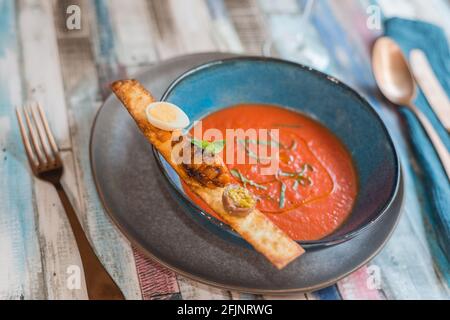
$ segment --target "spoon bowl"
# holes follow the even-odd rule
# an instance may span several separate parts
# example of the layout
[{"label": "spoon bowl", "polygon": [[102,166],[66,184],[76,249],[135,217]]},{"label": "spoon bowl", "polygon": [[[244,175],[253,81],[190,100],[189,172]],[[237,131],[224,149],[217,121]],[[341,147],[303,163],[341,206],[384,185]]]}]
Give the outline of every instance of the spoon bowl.
[{"label": "spoon bowl", "polygon": [[410,105],[414,100],[416,93],[414,79],[407,62],[399,46],[394,41],[387,37],[381,37],[376,42],[373,49],[373,70],[376,81],[381,91],[385,97],[393,103],[399,105]]}]

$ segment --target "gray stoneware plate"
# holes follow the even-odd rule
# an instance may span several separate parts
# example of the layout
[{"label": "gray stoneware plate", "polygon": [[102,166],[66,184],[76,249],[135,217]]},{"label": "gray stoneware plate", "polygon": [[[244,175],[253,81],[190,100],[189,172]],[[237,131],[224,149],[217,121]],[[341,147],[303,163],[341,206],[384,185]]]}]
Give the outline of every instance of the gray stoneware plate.
[{"label": "gray stoneware plate", "polygon": [[[100,198],[108,214],[128,239],[146,255],[178,273],[198,281],[227,289],[255,293],[285,294],[291,292],[300,292],[317,290],[331,285],[365,264],[377,254],[388,240],[400,216],[403,193],[403,184],[400,180],[397,195],[386,213],[369,229],[350,240],[334,246],[309,250],[301,257],[279,272],[259,254],[255,251],[225,240],[203,228],[184,212],[170,196],[166,181],[158,167],[150,145],[139,131],[132,119],[114,96],[110,96],[99,111],[92,129],[90,151],[92,171]],[[159,98],[173,80],[186,71],[205,62],[231,57],[228,53],[207,53],[180,57],[160,63],[148,69],[136,77]]]}]

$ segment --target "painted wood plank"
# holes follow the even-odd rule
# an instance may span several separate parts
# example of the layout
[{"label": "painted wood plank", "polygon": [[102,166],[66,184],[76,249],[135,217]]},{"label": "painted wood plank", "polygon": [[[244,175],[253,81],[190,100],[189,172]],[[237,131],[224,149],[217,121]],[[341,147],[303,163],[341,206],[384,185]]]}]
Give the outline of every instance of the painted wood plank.
[{"label": "painted wood plank", "polygon": [[[21,43],[25,94],[26,100],[39,102],[46,112],[49,122],[58,144],[62,150],[70,150],[71,146],[69,133],[66,107],[60,69],[55,30],[52,21],[52,8],[50,2],[22,0],[18,2],[19,12],[20,45]],[[46,285],[47,299],[83,299],[87,298],[85,289],[71,290],[66,285],[68,275],[67,268],[72,265],[82,266],[80,260],[75,241],[58,196],[53,186],[38,179],[34,179],[35,204],[42,257],[43,275]],[[64,154],[65,170],[68,174],[64,176],[66,185],[71,187],[68,191],[76,208],[79,208],[77,190],[75,180],[70,179],[73,175],[72,153]]]},{"label": "painted wood plank", "polygon": [[136,263],[137,272],[141,289],[143,300],[159,299],[181,299],[180,291],[175,273],[146,257],[136,249],[133,250]]},{"label": "painted wood plank", "polygon": [[170,7],[170,14],[174,23],[181,45],[183,54],[198,52],[212,51],[216,51],[220,48],[215,42],[210,30],[212,26],[211,17],[205,0],[193,0],[189,1],[181,0],[168,0]]},{"label": "painted wood plank", "polygon": [[231,295],[229,291],[223,290],[206,285],[186,278],[179,275],[177,276],[181,294],[184,300],[226,300],[231,299]]},{"label": "painted wood plank", "polygon": [[20,135],[14,113],[14,107],[22,105],[22,92],[19,62],[19,50],[17,40],[16,2],[12,0],[0,0],[0,71],[0,131],[0,255],[2,259],[0,266],[0,299],[42,299],[46,298],[39,245],[39,239],[37,235],[33,202],[32,181],[24,151],[20,139]]},{"label": "painted wood plank", "polygon": [[154,39],[157,49],[158,54],[161,59],[166,59],[175,56],[180,55],[182,51],[182,41],[178,38],[177,27],[171,13],[171,6],[169,1],[161,0],[148,0],[148,9],[153,28],[152,37]]},{"label": "painted wood plank", "polygon": [[262,47],[268,36],[267,29],[262,12],[257,1],[255,0],[224,0],[225,6],[228,11],[228,14],[247,54],[260,55],[262,50]]},{"label": "painted wood plank", "polygon": [[102,98],[105,99],[110,93],[109,82],[121,78],[125,77],[125,71],[124,66],[120,65],[118,62],[116,50],[116,43],[111,20],[109,16],[109,12],[106,0],[96,0],[91,2],[79,2],[83,3],[89,15],[89,27],[91,32],[89,34],[92,42],[95,61],[97,67],[98,79]]},{"label": "painted wood plank", "polygon": [[[58,33],[58,44],[63,76],[63,82],[65,87],[69,113],[69,120],[72,136],[75,171],[75,175],[78,181],[81,204],[82,223],[101,260],[112,276],[116,280],[128,299],[141,299],[141,295],[137,277],[135,263],[132,250],[129,244],[107,218],[99,201],[91,175],[89,163],[89,140],[90,130],[95,113],[99,106],[98,98],[101,93],[97,71],[101,70],[104,77],[110,74],[114,74],[109,67],[108,63],[116,60],[107,56],[112,50],[108,43],[97,46],[97,53],[102,55],[97,69],[95,64],[90,29],[97,33],[98,29],[85,25],[81,26],[88,29],[86,37],[70,37],[70,31],[64,30],[64,25],[57,23]],[[72,3],[79,5],[85,13],[92,11],[91,2],[84,1],[72,1]],[[55,15],[65,11],[61,8],[62,2],[54,1]],[[102,38],[106,35],[101,33],[96,39]]]},{"label": "painted wood plank", "polygon": [[142,0],[122,1],[124,0],[110,0],[108,4],[113,31],[118,45],[116,49],[118,62],[123,65],[129,67],[137,65],[145,65],[156,61],[157,58],[154,44],[151,36],[153,27],[151,23],[146,1]]},{"label": "painted wood plank", "polygon": [[[340,294],[345,300],[382,300],[386,299],[386,298],[378,285],[377,281],[381,281],[381,279],[376,279],[379,275],[370,273],[371,267],[364,266],[349,276],[339,282],[338,286]],[[370,277],[375,277],[373,281]],[[376,266],[376,270],[380,269]]]},{"label": "painted wood plank", "polygon": [[235,291],[230,291],[230,295],[232,300],[261,300],[262,298],[262,296],[248,293],[237,292]]},{"label": "painted wood plank", "polygon": [[262,11],[268,14],[274,15],[279,14],[298,14],[299,12],[299,6],[297,1],[295,0],[280,0],[276,1],[268,0],[259,0],[259,4],[261,8]]},{"label": "painted wood plank", "polygon": [[311,293],[307,294],[309,300],[341,300],[342,296],[339,289],[336,284],[331,286]]},{"label": "painted wood plank", "polygon": [[244,49],[236,30],[229,16],[225,5],[224,0],[206,0],[208,5],[209,10],[212,22],[212,35],[218,48],[217,50],[220,51],[242,53]]},{"label": "painted wood plank", "polygon": [[[70,140],[69,129],[67,125],[67,114],[66,109],[60,69],[58,64],[59,58],[55,40],[55,31],[52,18],[51,3],[47,1],[24,0],[19,2],[19,26],[23,59],[23,72],[27,98],[30,100],[35,100],[40,102],[45,110],[47,110],[49,121],[53,126],[55,138],[62,149],[70,148]],[[50,88],[53,90],[51,98],[47,93]]]},{"label": "painted wood plank", "polygon": [[304,18],[304,5],[301,7],[297,1],[289,1],[284,3],[280,3],[280,7],[278,7],[278,2],[273,2],[269,5],[266,1],[260,0],[259,3],[264,13],[267,26],[267,38],[264,44],[264,49],[263,54],[307,65],[324,72],[329,72],[331,58],[323,45],[317,32],[308,20]]},{"label": "painted wood plank", "polygon": [[295,294],[277,295],[264,295],[262,296],[264,300],[309,300],[308,295],[305,293],[297,293],[299,294]]},{"label": "painted wood plank", "polygon": [[189,1],[177,0],[148,0],[148,8],[154,28],[153,38],[156,44],[160,59],[165,59],[179,55],[189,53],[209,51],[213,51],[217,48],[213,37],[209,31],[211,25],[211,21],[206,3],[202,0],[193,0]]},{"label": "painted wood plank", "polygon": [[319,290],[311,292],[296,293],[281,295],[268,295],[256,296],[256,298],[260,297],[267,300],[275,299],[298,300],[341,300],[342,298],[336,285],[332,285],[332,286]]}]

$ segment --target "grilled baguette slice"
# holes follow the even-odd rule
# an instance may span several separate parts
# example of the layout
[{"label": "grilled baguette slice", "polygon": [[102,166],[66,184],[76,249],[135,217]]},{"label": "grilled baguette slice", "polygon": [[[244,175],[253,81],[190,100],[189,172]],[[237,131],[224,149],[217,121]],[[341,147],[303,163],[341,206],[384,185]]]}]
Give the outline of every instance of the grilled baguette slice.
[{"label": "grilled baguette slice", "polygon": [[114,82],[111,87],[113,91],[124,105],[142,132],[157,149],[191,189],[200,197],[228,224],[257,250],[262,254],[275,266],[280,270],[305,252],[303,248],[290,238],[259,210],[254,209],[245,217],[233,216],[226,211],[222,202],[224,187],[231,182],[228,170],[221,159],[211,164],[220,172],[208,181],[208,175],[203,172],[208,166],[187,167],[172,160],[171,155],[174,147],[173,138],[174,133],[159,129],[150,124],[146,115],[146,108],[150,103],[155,102],[155,98],[136,80],[124,80]]}]

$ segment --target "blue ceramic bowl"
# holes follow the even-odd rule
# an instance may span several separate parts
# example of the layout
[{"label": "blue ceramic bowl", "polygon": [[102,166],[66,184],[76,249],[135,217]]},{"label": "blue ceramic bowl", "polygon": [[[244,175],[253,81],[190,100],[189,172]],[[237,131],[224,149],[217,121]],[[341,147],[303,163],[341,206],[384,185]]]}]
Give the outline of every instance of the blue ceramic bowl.
[{"label": "blue ceramic bowl", "polygon": [[[346,241],[374,224],[388,209],[396,196],[399,183],[400,173],[398,158],[390,137],[382,121],[366,100],[346,85],[327,75],[298,64],[270,58],[244,57],[211,62],[198,67],[180,76],[168,89],[162,99],[181,106],[191,120],[197,120],[214,111],[241,103],[262,103],[283,106],[307,115],[330,129],[344,144],[351,154],[357,171],[359,186],[357,198],[351,214],[344,224],[335,232],[320,240],[298,242],[307,247],[326,246]],[[229,227],[205,212],[192,202],[182,188],[179,177],[156,150],[155,155],[168,183],[171,194],[188,214],[200,224],[223,238],[248,247],[248,243]]]}]

